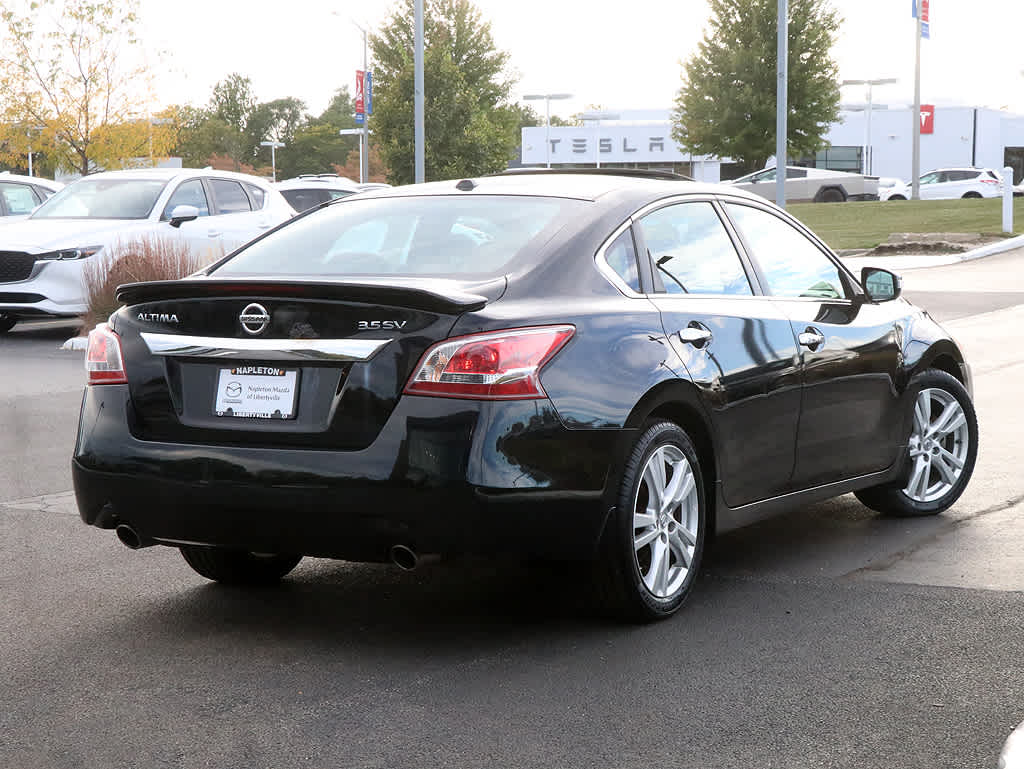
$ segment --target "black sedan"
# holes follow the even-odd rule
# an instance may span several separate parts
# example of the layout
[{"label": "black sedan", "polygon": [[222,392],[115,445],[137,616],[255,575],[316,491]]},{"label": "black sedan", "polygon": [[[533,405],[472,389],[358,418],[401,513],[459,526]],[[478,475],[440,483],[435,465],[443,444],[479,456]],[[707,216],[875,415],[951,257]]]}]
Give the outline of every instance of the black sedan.
[{"label": "black sedan", "polygon": [[114,530],[129,547],[176,546],[198,574],[224,583],[249,584],[279,580],[305,555],[414,566],[423,555],[501,552],[590,562],[609,605],[632,618],[649,619],[673,614],[690,592],[710,535],[792,507],[850,492],[874,510],[897,515],[933,515],[955,503],[971,477],[979,441],[969,369],[956,343],[928,314],[901,298],[898,277],[873,268],[856,277],[805,227],[763,199],[727,187],[611,175],[550,173],[509,175],[390,189],[313,209],[186,280],[121,286],[122,308],[89,336],[86,389],[72,468],[79,510],[86,524]]}]

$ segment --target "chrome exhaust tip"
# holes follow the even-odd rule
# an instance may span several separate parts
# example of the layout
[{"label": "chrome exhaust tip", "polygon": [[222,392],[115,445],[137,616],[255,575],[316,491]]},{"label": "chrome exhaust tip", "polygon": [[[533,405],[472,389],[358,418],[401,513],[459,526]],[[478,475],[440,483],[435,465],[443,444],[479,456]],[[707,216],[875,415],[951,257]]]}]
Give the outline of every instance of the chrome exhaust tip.
[{"label": "chrome exhaust tip", "polygon": [[130,526],[126,524],[119,524],[115,529],[115,533],[120,542],[130,549],[135,550],[154,545],[156,543],[150,540],[144,538]]},{"label": "chrome exhaust tip", "polygon": [[410,548],[404,545],[395,545],[390,548],[389,553],[390,558],[393,563],[400,568],[406,571],[413,571],[419,563],[419,559],[415,552]]}]

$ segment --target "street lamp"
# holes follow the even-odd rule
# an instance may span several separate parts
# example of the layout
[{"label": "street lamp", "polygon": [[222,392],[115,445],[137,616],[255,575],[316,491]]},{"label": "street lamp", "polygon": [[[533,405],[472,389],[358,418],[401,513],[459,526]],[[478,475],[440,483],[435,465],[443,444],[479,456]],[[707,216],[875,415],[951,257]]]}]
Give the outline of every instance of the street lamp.
[{"label": "street lamp", "polygon": [[527,94],[523,96],[523,99],[528,101],[544,99],[545,103],[545,125],[546,167],[551,168],[550,157],[550,100],[562,100],[572,98],[573,95],[568,93],[548,93],[546,94]]},{"label": "street lamp", "polygon": [[622,116],[618,113],[603,111],[587,111],[580,114],[580,120],[595,120],[595,128],[597,149],[596,156],[596,167],[600,169],[600,120],[617,120]]},{"label": "street lamp", "polygon": [[259,146],[269,147],[271,148],[272,158],[272,180],[276,183],[276,148],[282,148],[286,145],[282,142],[274,141],[262,141]]},{"label": "street lamp", "polygon": [[840,86],[864,85],[868,86],[867,97],[865,139],[864,157],[862,164],[862,172],[867,175],[872,173],[872,147],[871,118],[873,109],[872,86],[898,83],[898,78],[879,78],[877,79],[858,79],[841,81]]}]

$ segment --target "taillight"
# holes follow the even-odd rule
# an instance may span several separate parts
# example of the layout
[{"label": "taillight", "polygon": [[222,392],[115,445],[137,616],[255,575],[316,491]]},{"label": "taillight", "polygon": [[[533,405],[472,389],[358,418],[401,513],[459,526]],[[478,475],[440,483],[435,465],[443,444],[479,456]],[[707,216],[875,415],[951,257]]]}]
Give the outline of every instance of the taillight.
[{"label": "taillight", "polygon": [[126,384],[127,382],[119,336],[105,323],[100,323],[89,334],[85,366],[87,374],[87,384]]},{"label": "taillight", "polygon": [[539,380],[539,370],[565,345],[576,329],[569,325],[561,325],[510,330],[459,337],[435,345],[427,351],[405,389],[407,394],[476,399],[529,399],[547,397]]},{"label": "taillight", "polygon": [[1002,183],[995,179],[982,178],[984,179],[979,180],[983,183],[992,184],[998,184]]}]

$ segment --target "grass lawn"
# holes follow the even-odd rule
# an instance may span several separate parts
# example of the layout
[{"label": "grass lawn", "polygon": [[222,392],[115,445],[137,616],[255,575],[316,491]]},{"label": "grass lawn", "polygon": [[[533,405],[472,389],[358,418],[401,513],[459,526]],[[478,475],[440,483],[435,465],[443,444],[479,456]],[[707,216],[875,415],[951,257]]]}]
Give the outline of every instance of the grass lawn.
[{"label": "grass lawn", "polygon": [[[789,204],[787,210],[811,229],[835,249],[872,248],[888,240],[890,234],[903,232],[920,233],[979,233],[998,236],[1002,234],[1002,198],[990,199],[965,199],[922,201],[876,201],[829,204],[821,203]],[[1024,197],[1014,198],[1014,228],[1019,233],[1024,231]]]}]

